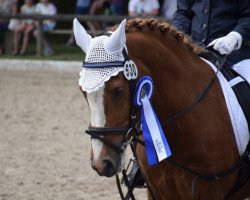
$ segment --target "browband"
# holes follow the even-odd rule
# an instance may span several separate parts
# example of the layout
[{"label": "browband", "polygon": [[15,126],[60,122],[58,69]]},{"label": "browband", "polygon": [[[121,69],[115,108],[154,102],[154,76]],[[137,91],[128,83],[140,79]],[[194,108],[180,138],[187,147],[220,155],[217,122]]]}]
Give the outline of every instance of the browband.
[{"label": "browband", "polygon": [[[128,56],[127,52],[125,48],[124,47],[122,52],[125,60],[123,61],[107,62],[83,62],[83,68],[102,68],[115,67],[119,68],[120,67],[124,67],[124,63],[125,65],[126,61],[129,61],[130,60]],[[109,37],[110,35],[110,33],[106,33],[108,34]]]},{"label": "browband", "polygon": [[125,61],[117,61],[115,62],[99,62],[95,63],[83,62],[83,68],[101,68],[116,67],[124,67]]}]

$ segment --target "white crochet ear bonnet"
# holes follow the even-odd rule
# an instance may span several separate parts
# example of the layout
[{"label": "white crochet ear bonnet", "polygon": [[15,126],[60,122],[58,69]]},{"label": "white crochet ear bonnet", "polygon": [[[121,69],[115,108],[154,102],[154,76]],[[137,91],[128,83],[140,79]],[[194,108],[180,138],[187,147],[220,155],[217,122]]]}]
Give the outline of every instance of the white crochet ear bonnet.
[{"label": "white crochet ear bonnet", "polygon": [[[112,76],[116,76],[119,72],[123,71],[123,67],[104,67],[102,68],[83,68],[81,72],[80,73],[79,85],[81,86],[83,91],[89,92],[93,92],[99,90],[99,88],[103,87],[105,82],[109,80]],[[124,58],[121,52],[116,54],[112,54],[105,51],[104,44],[104,43],[108,36],[101,36],[95,38],[91,40],[90,48],[86,55],[85,62],[90,63],[108,62],[117,61],[124,61]]]},{"label": "white crochet ear bonnet", "polygon": [[85,66],[80,73],[79,85],[81,86],[83,91],[90,93],[99,90],[99,88],[103,87],[106,81],[107,81],[112,77],[118,75],[119,72],[123,71],[125,76],[128,80],[131,79],[135,79],[137,76],[137,69],[134,63],[130,61],[125,62],[125,57],[124,59],[123,52],[124,48],[126,48],[125,43],[126,42],[125,29],[126,20],[123,21],[115,32],[112,33],[110,37],[105,35],[100,36],[95,38],[92,38],[75,18],[74,23],[74,31],[76,42],[82,49],[86,54],[85,63],[100,63],[119,62],[124,62],[124,66],[114,67],[109,66],[97,67],[89,67],[85,68]]}]

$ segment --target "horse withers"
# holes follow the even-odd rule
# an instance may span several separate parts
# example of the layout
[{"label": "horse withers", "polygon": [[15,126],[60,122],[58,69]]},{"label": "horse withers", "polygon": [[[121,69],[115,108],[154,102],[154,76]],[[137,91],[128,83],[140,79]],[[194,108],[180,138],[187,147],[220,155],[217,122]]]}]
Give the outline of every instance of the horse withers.
[{"label": "horse withers", "polygon": [[[110,177],[120,172],[124,165],[124,151],[129,141],[126,134],[132,126],[140,129],[140,108],[133,107],[134,85],[142,76],[150,76],[154,82],[154,91],[151,101],[152,106],[160,121],[173,155],[153,166],[148,165],[145,149],[142,145],[137,145],[136,152],[139,163],[151,188],[153,193],[157,200],[174,199],[224,199],[236,182],[239,172],[238,168],[225,176],[219,177],[215,180],[205,180],[200,174],[217,174],[235,165],[246,148],[246,143],[240,146],[235,139],[229,114],[219,81],[214,79],[208,91],[195,105],[190,107],[200,92],[216,75],[209,65],[197,56],[203,50],[192,44],[186,36],[165,23],[161,23],[153,19],[135,19],[124,21],[118,26],[113,27],[108,34],[93,38],[89,35],[75,18],[74,23],[74,31],[77,44],[86,54],[84,65],[79,82],[82,91],[89,105],[91,121],[89,131],[92,137],[91,152],[91,166],[100,175]],[[138,75],[132,82],[124,73],[124,64],[129,58],[137,65]],[[250,195],[250,184],[248,181],[232,199],[244,199]],[[186,109],[187,112],[177,115]],[[139,136],[140,140],[144,140],[143,136]]]}]

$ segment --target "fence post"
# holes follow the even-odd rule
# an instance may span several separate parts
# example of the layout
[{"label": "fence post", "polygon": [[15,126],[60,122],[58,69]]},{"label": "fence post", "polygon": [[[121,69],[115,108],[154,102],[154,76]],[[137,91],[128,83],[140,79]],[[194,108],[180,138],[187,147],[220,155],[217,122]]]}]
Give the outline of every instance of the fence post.
[{"label": "fence post", "polygon": [[12,50],[13,40],[13,31],[6,31],[4,34],[4,41],[5,41],[4,43],[5,47],[5,51],[7,54],[11,54]]},{"label": "fence post", "polygon": [[38,34],[37,37],[37,46],[36,44],[37,50],[37,55],[39,56],[43,56],[43,37],[44,37],[43,33],[44,35],[43,30],[43,22],[42,20],[38,20],[37,29],[38,33],[36,34]]}]

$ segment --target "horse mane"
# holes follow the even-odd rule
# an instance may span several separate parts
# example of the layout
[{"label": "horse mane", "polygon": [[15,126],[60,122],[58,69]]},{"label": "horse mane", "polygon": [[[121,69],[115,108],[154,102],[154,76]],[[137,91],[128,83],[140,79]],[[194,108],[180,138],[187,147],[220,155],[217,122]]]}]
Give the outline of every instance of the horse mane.
[{"label": "horse mane", "polygon": [[[176,41],[179,41],[185,46],[192,52],[197,55],[198,54],[205,50],[204,49],[192,43],[190,38],[182,32],[178,32],[174,27],[165,22],[162,22],[156,19],[148,19],[137,18],[129,20],[128,20],[125,27],[126,33],[133,32],[139,32],[137,31],[144,32],[149,31],[153,33],[159,33],[159,32],[163,35],[169,35],[176,39]],[[111,31],[115,31],[118,27],[118,25],[115,25],[108,30]]]}]

